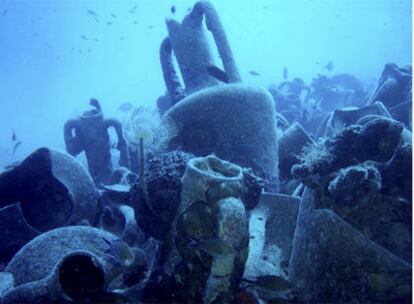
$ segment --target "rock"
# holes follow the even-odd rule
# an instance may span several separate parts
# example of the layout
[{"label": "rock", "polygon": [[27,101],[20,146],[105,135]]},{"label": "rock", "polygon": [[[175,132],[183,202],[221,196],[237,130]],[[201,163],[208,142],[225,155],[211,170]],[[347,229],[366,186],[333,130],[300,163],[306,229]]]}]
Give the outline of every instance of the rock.
[{"label": "rock", "polygon": [[312,175],[325,176],[342,168],[354,165],[370,160],[382,163],[389,161],[399,145],[402,138],[403,126],[399,123],[390,119],[382,118],[373,120],[362,126],[354,125],[347,127],[339,133],[332,137],[307,147],[300,157],[302,163],[292,166],[292,174],[295,178],[304,179]]},{"label": "rock", "polygon": [[136,186],[133,201],[133,205],[135,212],[136,222],[143,231],[153,237],[160,240],[164,239],[171,228],[171,224],[176,215],[177,209],[180,202],[180,195],[182,187],[181,183],[181,179],[184,173],[187,162],[194,156],[180,151],[174,151],[161,154],[155,157],[150,160],[147,168],[146,177],[147,188],[151,204],[156,214],[153,213],[145,202],[141,189]]},{"label": "rock", "polygon": [[367,195],[374,195],[379,194],[382,187],[381,179],[381,175],[376,166],[368,162],[363,163],[362,165],[352,166],[339,170],[339,171],[334,179],[330,181],[328,188],[329,193],[338,204],[353,205],[357,204],[359,199]]}]

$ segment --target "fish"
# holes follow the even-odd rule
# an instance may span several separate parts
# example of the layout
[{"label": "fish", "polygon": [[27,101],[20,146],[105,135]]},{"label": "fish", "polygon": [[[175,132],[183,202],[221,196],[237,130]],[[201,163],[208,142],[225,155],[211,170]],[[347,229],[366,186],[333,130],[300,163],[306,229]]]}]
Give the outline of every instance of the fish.
[{"label": "fish", "polygon": [[171,10],[170,8],[172,14],[175,14],[176,10],[175,5],[171,6]]},{"label": "fish", "polygon": [[189,245],[197,247],[199,249],[214,258],[220,258],[235,254],[235,250],[231,245],[226,242],[222,240],[213,238],[214,239],[200,240],[195,238],[188,235],[186,236],[189,241]]},{"label": "fish", "polygon": [[95,42],[99,42],[100,40],[96,38],[94,40]]},{"label": "fish", "polygon": [[118,17],[116,15],[112,13],[111,16],[111,17],[116,18]]},{"label": "fish", "polygon": [[106,25],[112,25],[114,23],[110,22],[106,22]]},{"label": "fish", "polygon": [[17,137],[16,136],[15,130],[13,128],[12,135],[12,140],[13,142],[16,141]]},{"label": "fish", "polygon": [[116,239],[112,241],[110,241],[102,237],[103,240],[107,243],[109,247],[107,251],[105,253],[109,255],[115,259],[121,266],[126,267],[133,265],[135,261],[135,257],[134,253],[132,249],[126,242],[121,239]]},{"label": "fish", "polygon": [[129,102],[125,102],[121,104],[118,108],[118,110],[124,112],[128,112],[133,109],[133,105]]},{"label": "fish", "polygon": [[254,76],[260,76],[260,73],[257,72],[253,70],[250,70],[249,73],[250,74]]},{"label": "fish", "polygon": [[131,14],[134,14],[137,7],[137,5],[134,6],[134,7],[129,10],[130,15]]},{"label": "fish", "polygon": [[288,71],[287,67],[284,67],[283,72],[283,77],[285,80],[288,79]]},{"label": "fish", "polygon": [[155,28],[154,27],[153,25],[150,25],[146,28],[151,29]]},{"label": "fish", "polygon": [[229,80],[228,76],[225,71],[224,71],[216,66],[211,65],[206,67],[207,72],[212,76],[222,82],[227,83],[229,82]]},{"label": "fish", "polygon": [[333,61],[329,61],[325,66],[324,69],[329,70],[327,71],[332,72],[334,68],[334,65]]},{"label": "fish", "polygon": [[17,150],[21,145],[22,143],[21,141],[17,141],[14,145],[13,148],[12,153],[14,156]]},{"label": "fish", "polygon": [[245,282],[259,290],[267,292],[279,292],[288,290],[292,288],[292,286],[290,282],[283,278],[279,276],[275,275],[266,275],[264,276],[260,276],[253,280],[247,279],[241,279],[241,281]]},{"label": "fish", "polygon": [[8,9],[4,9],[2,13],[2,16],[4,16],[8,13]]},{"label": "fish", "polygon": [[88,11],[87,9],[87,14],[93,16],[97,17],[97,15],[93,10],[89,9]]},{"label": "fish", "polygon": [[88,40],[88,37],[84,35],[79,36],[82,38],[80,39],[87,40]]},{"label": "fish", "polygon": [[138,24],[138,22],[139,21],[135,20],[134,19],[133,24]]}]

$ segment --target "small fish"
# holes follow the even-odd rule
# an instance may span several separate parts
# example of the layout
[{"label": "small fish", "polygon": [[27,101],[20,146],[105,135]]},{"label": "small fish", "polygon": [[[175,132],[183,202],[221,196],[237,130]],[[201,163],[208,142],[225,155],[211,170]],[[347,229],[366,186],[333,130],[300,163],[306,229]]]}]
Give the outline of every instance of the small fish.
[{"label": "small fish", "polygon": [[103,240],[107,243],[109,247],[107,251],[105,253],[115,258],[118,263],[125,267],[132,266],[135,260],[135,256],[134,253],[132,249],[126,242],[121,239],[117,239],[112,241],[110,241],[102,237]]},{"label": "small fish", "polygon": [[112,13],[111,16],[111,17],[116,18],[118,17],[116,15]]},{"label": "small fish", "polygon": [[82,50],[80,49],[78,49],[78,53],[81,54],[82,52]]},{"label": "small fish", "polygon": [[253,70],[250,70],[249,73],[250,74],[254,76],[260,76],[260,73],[257,72]]},{"label": "small fish", "polygon": [[137,26],[138,22],[139,21],[134,20],[133,23],[134,24],[136,24]]},{"label": "small fish", "polygon": [[176,10],[175,5],[171,6],[171,10],[170,8],[172,14],[175,14]]},{"label": "small fish", "polygon": [[146,28],[151,29],[155,28],[154,27],[153,25],[150,25]]},{"label": "small fish", "polygon": [[233,247],[226,242],[222,240],[218,239],[199,240],[193,237],[186,235],[188,236],[186,236],[189,241],[189,245],[198,247],[200,250],[215,258],[225,257],[236,253]]},{"label": "small fish", "polygon": [[255,280],[243,279],[240,280],[243,281],[260,290],[270,292],[276,292],[285,291],[292,288],[290,282],[283,278],[279,276],[275,275],[268,275],[264,276],[258,277]]},{"label": "small fish", "polygon": [[82,38],[80,39],[87,40],[88,40],[88,37],[84,35],[79,36]]},{"label": "small fish", "polygon": [[332,72],[334,68],[334,65],[333,61],[329,61],[325,66],[324,68],[330,72]]},{"label": "small fish", "polygon": [[14,145],[13,148],[12,153],[14,156],[17,150],[20,146],[22,143],[21,141],[17,141]]},{"label": "small fish", "polygon": [[100,42],[100,40],[96,38],[93,40],[96,42]]},{"label": "small fish", "polygon": [[209,74],[222,82],[227,83],[229,82],[228,76],[227,76],[226,72],[216,66],[207,66],[206,69]]},{"label": "small fish", "polygon": [[287,67],[284,67],[283,72],[283,77],[285,80],[288,79],[288,71]]},{"label": "small fish", "polygon": [[129,11],[130,14],[134,14],[137,7],[136,5],[131,9]]},{"label": "small fish", "polygon": [[106,25],[112,25],[114,23],[110,22],[106,22]]},{"label": "small fish", "polygon": [[263,6],[262,9],[264,10],[268,10],[270,8],[267,6]]},{"label": "small fish", "polygon": [[124,39],[123,35],[122,37],[121,35],[120,40],[123,41]]},{"label": "small fish", "polygon": [[4,16],[8,13],[8,9],[4,9],[2,13],[2,16]]},{"label": "small fish", "polygon": [[133,105],[129,102],[125,102],[121,104],[118,108],[118,110],[124,112],[128,112],[133,109]]},{"label": "small fish", "polygon": [[93,16],[97,17],[97,15],[93,10],[89,9],[88,11],[87,9],[87,14]]},{"label": "small fish", "polygon": [[89,48],[87,51],[89,53],[91,53],[92,49]]},{"label": "small fish", "polygon": [[15,130],[13,128],[12,135],[12,140],[13,142],[16,141],[17,137],[16,136]]}]

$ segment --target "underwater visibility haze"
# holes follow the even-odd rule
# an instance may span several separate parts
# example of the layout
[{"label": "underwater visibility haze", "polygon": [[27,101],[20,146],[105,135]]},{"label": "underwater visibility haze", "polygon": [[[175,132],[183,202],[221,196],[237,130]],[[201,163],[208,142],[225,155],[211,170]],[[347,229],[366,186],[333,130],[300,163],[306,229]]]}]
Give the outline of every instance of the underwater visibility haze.
[{"label": "underwater visibility haze", "polygon": [[412,3],[408,0],[210,0],[60,1],[44,0],[18,1],[0,0],[0,223],[0,303],[346,303],[412,303]]}]

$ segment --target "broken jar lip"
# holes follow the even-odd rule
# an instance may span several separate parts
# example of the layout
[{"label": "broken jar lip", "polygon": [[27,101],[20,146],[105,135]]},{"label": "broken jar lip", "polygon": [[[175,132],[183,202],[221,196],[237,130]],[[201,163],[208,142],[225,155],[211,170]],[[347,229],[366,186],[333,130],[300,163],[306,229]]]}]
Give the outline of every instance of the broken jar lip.
[{"label": "broken jar lip", "polygon": [[197,157],[190,160],[188,164],[194,170],[200,174],[208,176],[212,178],[224,181],[237,181],[241,180],[243,176],[243,172],[241,167],[237,165],[227,161],[223,160],[213,154],[205,157]]}]

